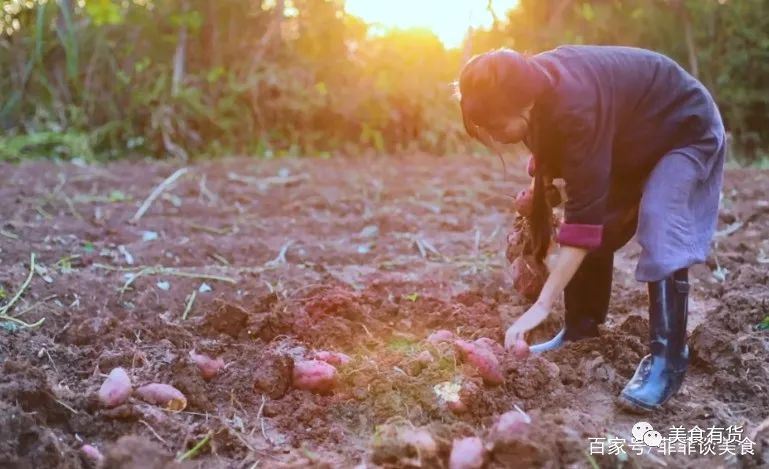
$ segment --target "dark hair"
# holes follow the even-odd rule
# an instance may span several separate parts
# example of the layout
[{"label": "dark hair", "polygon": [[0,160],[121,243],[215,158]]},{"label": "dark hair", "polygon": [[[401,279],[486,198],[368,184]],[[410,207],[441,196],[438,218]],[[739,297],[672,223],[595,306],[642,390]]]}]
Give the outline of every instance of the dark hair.
[{"label": "dark hair", "polygon": [[[500,49],[475,56],[466,63],[461,72],[458,84],[458,92],[464,126],[467,134],[488,146],[488,135],[482,135],[482,129],[490,121],[501,116],[512,115],[536,100],[546,86],[546,76],[532,62],[527,56],[509,49]],[[548,201],[547,194],[548,184],[545,180],[541,164],[537,164],[534,171],[532,213],[529,219],[532,238],[532,251],[537,259],[543,260],[547,254],[552,236],[552,208]]]},{"label": "dark hair", "polygon": [[[510,49],[499,49],[472,57],[462,69],[458,83],[458,89],[463,116],[467,124],[473,124],[483,127],[490,119],[503,115],[508,115],[519,111],[535,100],[545,87],[545,76],[528,57]],[[470,136],[475,136],[469,131]]]},{"label": "dark hair", "polygon": [[529,218],[529,223],[531,234],[532,248],[535,258],[541,261],[547,256],[553,234],[553,211],[547,196],[548,187],[541,169],[536,169],[534,179],[533,195],[531,216]]}]

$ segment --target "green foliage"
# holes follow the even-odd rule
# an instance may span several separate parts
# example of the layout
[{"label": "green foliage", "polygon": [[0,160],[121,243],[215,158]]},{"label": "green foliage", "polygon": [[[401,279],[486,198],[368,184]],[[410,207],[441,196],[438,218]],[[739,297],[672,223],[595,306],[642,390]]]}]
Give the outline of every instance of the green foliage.
[{"label": "green foliage", "polygon": [[265,156],[413,152],[443,154],[469,151],[477,147],[465,136],[450,85],[468,54],[505,46],[534,53],[565,43],[621,44],[648,47],[670,55],[701,78],[715,95],[732,136],[733,153],[741,163],[764,160],[769,134],[769,21],[769,0],[523,0],[490,30],[473,31],[467,50],[447,50],[431,32],[420,30],[395,30],[375,36],[361,20],[344,13],[341,0],[164,0],[85,0],[32,1],[8,0],[0,17],[0,128],[0,160],[40,157],[110,159],[133,155],[190,158],[237,154]]},{"label": "green foliage", "polygon": [[90,0],[85,5],[85,10],[87,14],[94,22],[96,26],[121,24],[122,20],[121,10],[118,4],[110,0]]},{"label": "green foliage", "polygon": [[0,137],[0,160],[8,160],[13,161],[43,155],[48,155],[65,159],[80,158],[87,161],[94,160],[94,154],[90,142],[90,138],[87,134],[72,132],[59,132],[44,131],[8,137]]},{"label": "green foliage", "polygon": [[408,355],[412,355],[416,353],[419,349],[419,345],[417,341],[402,337],[392,337],[386,344],[387,349],[394,352],[402,353]]},{"label": "green foliage", "polygon": [[404,298],[412,302],[414,302],[419,298],[419,294],[415,292],[412,293],[407,295],[406,294]]},{"label": "green foliage", "polygon": [[111,202],[122,202],[130,200],[130,199],[131,198],[121,191],[111,191],[107,199]]},{"label": "green foliage", "polygon": [[0,125],[7,136],[0,139],[0,160],[44,156],[110,159],[134,154],[191,158],[228,154],[285,155],[357,153],[367,149],[382,153],[409,150],[441,154],[461,150],[472,143],[464,136],[450,86],[460,63],[457,51],[446,51],[434,35],[421,31],[397,31],[384,37],[370,36],[364,22],[344,14],[340,2],[329,0],[294,0],[285,15],[254,0],[170,0],[165,2],[101,0],[32,3],[14,14],[22,25],[17,32],[0,40],[0,68],[11,72],[0,76]]}]

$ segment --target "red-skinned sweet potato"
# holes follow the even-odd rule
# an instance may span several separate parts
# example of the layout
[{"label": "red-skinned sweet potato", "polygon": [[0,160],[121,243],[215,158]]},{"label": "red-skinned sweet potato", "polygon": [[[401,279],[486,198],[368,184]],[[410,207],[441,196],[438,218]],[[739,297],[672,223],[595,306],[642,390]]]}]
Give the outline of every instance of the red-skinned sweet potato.
[{"label": "red-skinned sweet potato", "polygon": [[497,357],[504,355],[504,346],[500,343],[492,339],[486,337],[482,337],[475,340],[474,343],[478,345],[486,348],[493,353]]},{"label": "red-skinned sweet potato", "polygon": [[340,352],[326,351],[319,351],[315,353],[315,359],[320,360],[335,366],[343,366],[348,364],[352,361],[351,357],[345,354]]},{"label": "red-skinned sweet potato", "polygon": [[485,449],[482,440],[477,437],[469,437],[455,440],[454,439],[449,461],[449,469],[479,469],[484,466],[485,458]]},{"label": "red-skinned sweet potato", "polygon": [[88,444],[86,444],[81,447],[81,451],[85,458],[91,461],[95,464],[98,465],[103,462],[104,456],[102,452],[97,448]]},{"label": "red-skinned sweet potato", "polygon": [[100,404],[104,407],[110,408],[118,406],[127,401],[132,391],[132,387],[130,379],[128,375],[124,369],[119,367],[112,370],[101,386],[98,392],[98,397]]},{"label": "red-skinned sweet potato", "polygon": [[523,360],[527,358],[530,354],[530,350],[529,346],[525,340],[521,339],[517,339],[513,347],[513,357]]},{"label": "red-skinned sweet potato", "polygon": [[494,441],[508,441],[517,439],[527,434],[531,425],[531,418],[524,413],[518,410],[513,410],[500,415],[491,430],[491,436]]},{"label": "red-skinned sweet potato", "polygon": [[457,337],[450,331],[446,330],[439,330],[434,332],[428,336],[427,341],[436,346],[441,343],[449,342],[453,342]]},{"label": "red-skinned sweet potato", "polygon": [[478,372],[486,384],[493,385],[503,384],[504,379],[499,362],[497,358],[489,347],[482,344],[472,343],[457,339],[454,343],[463,360],[473,366]]},{"label": "red-skinned sweet potato", "polygon": [[438,446],[435,440],[429,432],[425,429],[420,429],[404,428],[400,434],[400,438],[405,445],[415,449],[419,456],[419,460],[428,460],[434,458],[437,454],[438,450]]},{"label": "red-skinned sweet potato", "polygon": [[505,256],[509,262],[513,262],[518,257],[524,254],[526,250],[527,234],[523,231],[524,227],[516,227],[513,231],[508,234],[507,239],[507,244]]},{"label": "red-skinned sweet potato", "polygon": [[520,256],[514,260],[510,267],[513,284],[514,289],[520,294],[531,301],[535,300],[539,295],[547,278],[548,272],[545,264],[536,260],[533,256]]},{"label": "red-skinned sweet potato", "polygon": [[463,413],[468,410],[472,403],[477,401],[481,392],[479,386],[475,381],[465,380],[462,384],[458,394],[459,400],[451,401],[446,402],[446,405],[453,413],[458,414]]},{"label": "red-skinned sweet potato", "polygon": [[533,191],[528,188],[523,190],[522,190],[517,194],[513,204],[515,209],[517,213],[524,217],[530,217],[532,213],[533,209]]},{"label": "red-skinned sweet potato", "polygon": [[149,403],[161,406],[169,410],[180,411],[187,407],[187,400],[183,393],[171,385],[160,383],[152,383],[139,387],[136,392],[138,396],[143,400]]},{"label": "red-skinned sweet potato", "polygon": [[448,409],[455,414],[459,414],[463,413],[467,411],[467,405],[461,398],[455,401],[447,401],[445,404]]},{"label": "red-skinned sweet potato", "polygon": [[198,368],[204,380],[210,380],[217,376],[224,367],[225,363],[221,358],[213,359],[207,355],[203,354],[198,354],[193,350],[188,353],[191,359]]},{"label": "red-skinned sweet potato", "polygon": [[304,360],[295,362],[293,370],[293,384],[295,388],[317,392],[323,392],[330,391],[336,385],[337,377],[337,371],[335,367],[330,364],[320,360]]}]

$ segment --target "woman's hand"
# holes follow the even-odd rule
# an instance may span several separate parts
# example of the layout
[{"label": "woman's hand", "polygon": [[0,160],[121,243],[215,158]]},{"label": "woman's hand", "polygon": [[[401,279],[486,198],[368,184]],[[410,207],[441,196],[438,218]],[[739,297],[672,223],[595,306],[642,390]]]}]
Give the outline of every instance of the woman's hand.
[{"label": "woman's hand", "polygon": [[523,334],[536,327],[547,318],[550,312],[550,308],[538,302],[533,305],[507,329],[505,337],[505,348],[512,348],[515,344],[516,340],[523,339]]},{"label": "woman's hand", "polygon": [[556,298],[561,295],[564,289],[575,273],[587,253],[586,249],[567,246],[562,246],[555,264],[540,293],[538,300],[507,330],[505,340],[505,348],[512,348],[516,340],[522,337],[524,333],[534,328],[546,319]]}]

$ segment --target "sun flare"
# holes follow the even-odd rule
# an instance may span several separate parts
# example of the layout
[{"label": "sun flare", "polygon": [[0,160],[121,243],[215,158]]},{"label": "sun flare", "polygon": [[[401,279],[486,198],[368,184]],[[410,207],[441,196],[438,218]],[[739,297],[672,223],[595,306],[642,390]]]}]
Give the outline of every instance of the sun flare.
[{"label": "sun flare", "polygon": [[[484,0],[387,0],[347,0],[345,8],[347,12],[381,28],[422,28],[430,30],[437,35],[446,47],[451,48],[459,47],[469,26],[482,27],[492,25],[493,18],[487,7],[488,2]],[[491,7],[498,18],[504,18],[506,12],[518,5],[518,0],[494,0]]]}]

